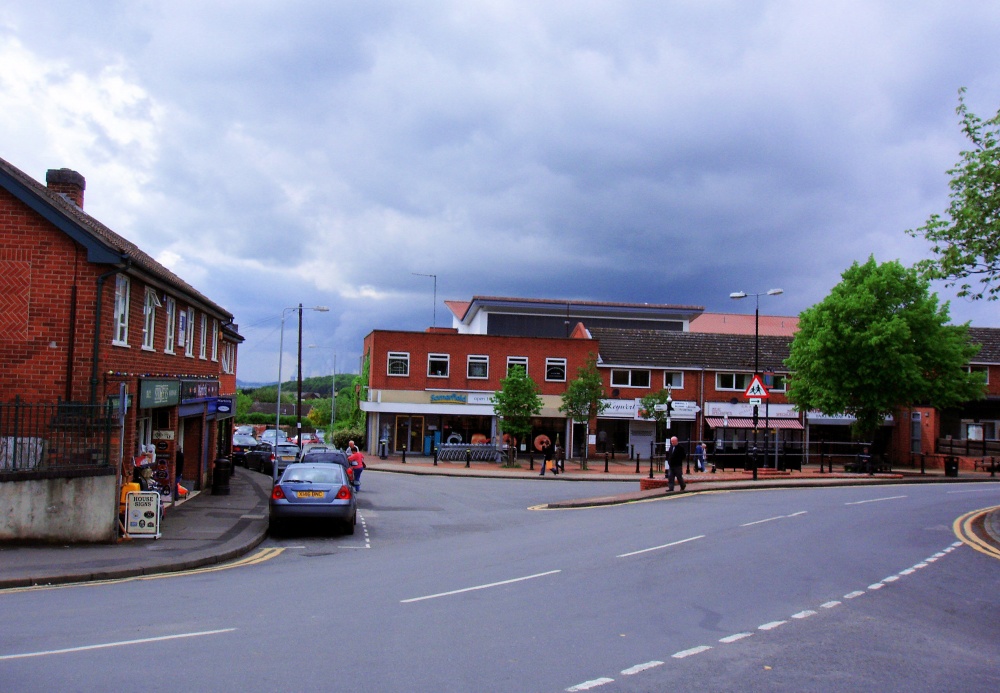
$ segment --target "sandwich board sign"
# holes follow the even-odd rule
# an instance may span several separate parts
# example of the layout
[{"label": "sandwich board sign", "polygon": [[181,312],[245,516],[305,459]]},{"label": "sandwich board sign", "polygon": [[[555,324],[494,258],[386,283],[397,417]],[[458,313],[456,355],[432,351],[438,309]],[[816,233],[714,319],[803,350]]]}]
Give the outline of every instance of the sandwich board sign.
[{"label": "sandwich board sign", "polygon": [[755,374],[749,386],[745,392],[745,397],[750,398],[768,398],[769,394],[764,384],[759,375]]},{"label": "sandwich board sign", "polygon": [[127,493],[126,504],[125,532],[126,536],[156,539],[160,537],[160,494],[155,491],[132,491]]}]

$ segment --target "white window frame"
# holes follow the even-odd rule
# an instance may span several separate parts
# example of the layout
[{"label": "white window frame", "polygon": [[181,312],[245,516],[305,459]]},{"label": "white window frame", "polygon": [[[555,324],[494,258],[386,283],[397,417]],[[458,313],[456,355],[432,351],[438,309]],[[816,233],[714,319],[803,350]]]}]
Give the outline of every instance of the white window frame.
[{"label": "white window frame", "polygon": [[199,349],[199,357],[202,361],[207,359],[207,328],[208,322],[206,313],[201,313],[200,318]]},{"label": "white window frame", "polygon": [[143,306],[144,314],[143,335],[142,350],[151,351],[155,349],[155,330],[156,308],[161,306],[159,299],[156,295],[155,290],[150,287],[145,287],[144,308]]},{"label": "white window frame", "polygon": [[684,387],[684,371],[664,371],[664,388],[681,389]]},{"label": "white window frame", "polygon": [[966,371],[970,373],[975,372],[981,372],[985,374],[985,384],[989,385],[989,372],[990,370],[988,365],[980,365],[969,365],[965,367]]},{"label": "white window frame", "polygon": [[[610,376],[611,387],[624,387],[642,389],[650,389],[652,384],[651,372],[647,369],[612,369]],[[635,384],[635,373],[646,373],[646,384]],[[622,379],[621,374],[627,374],[627,378]]]},{"label": "white window frame", "polygon": [[232,350],[233,344],[230,342],[225,342],[223,345],[221,357],[221,366],[223,373],[229,374],[233,373],[232,364],[232,357],[233,353]]},{"label": "white window frame", "polygon": [[[427,378],[448,378],[450,375],[450,354],[442,353],[428,353],[427,370]],[[433,373],[431,367],[433,362],[443,362],[444,366],[444,373]]]},{"label": "white window frame", "polygon": [[219,328],[220,330],[219,322],[217,319],[213,319],[212,323],[211,354],[211,360],[214,362],[218,362]]},{"label": "white window frame", "polygon": [[[717,372],[715,375],[715,387],[716,391],[732,391],[745,392],[751,382],[753,377],[753,373]],[[724,378],[728,380],[732,380],[732,385],[726,385],[721,382]]]},{"label": "white window frame", "polygon": [[520,366],[524,368],[525,375],[528,375],[528,369],[529,359],[525,356],[508,356],[507,358],[506,375],[509,376],[511,371],[511,366]]},{"label": "white window frame", "polygon": [[[567,382],[567,377],[568,364],[566,358],[551,357],[547,357],[545,363],[545,382]],[[550,370],[554,368],[562,368],[562,377],[550,377]]]},{"label": "white window frame", "polygon": [[128,347],[128,330],[130,295],[130,279],[122,274],[117,274],[115,286],[114,319],[114,332],[112,340],[112,345]]},{"label": "white window frame", "polygon": [[176,309],[176,301],[171,297],[167,297],[165,310],[166,312],[166,338],[164,352],[170,354],[174,354],[177,322]]},{"label": "white window frame", "polygon": [[194,326],[195,316],[195,310],[189,306],[186,311],[185,321],[187,329],[186,328],[185,343],[185,356],[193,358],[194,356],[195,330]]},{"label": "white window frame", "polygon": [[[388,352],[387,357],[387,376],[394,377],[409,377],[410,371],[410,356],[409,352]],[[393,372],[393,368],[394,362],[403,365],[405,372]]]},{"label": "white window frame", "polygon": [[[489,355],[469,355],[467,358],[467,379],[486,380],[489,378]],[[474,364],[477,366],[485,366],[485,373],[482,375],[473,375],[472,373]]]}]

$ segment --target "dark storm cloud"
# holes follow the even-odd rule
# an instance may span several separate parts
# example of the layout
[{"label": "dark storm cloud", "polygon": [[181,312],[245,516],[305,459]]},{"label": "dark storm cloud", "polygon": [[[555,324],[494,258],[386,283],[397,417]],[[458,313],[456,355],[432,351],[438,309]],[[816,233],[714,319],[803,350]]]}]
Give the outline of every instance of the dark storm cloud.
[{"label": "dark storm cloud", "polygon": [[[947,206],[947,171],[964,145],[954,111],[959,86],[966,85],[972,110],[990,116],[998,108],[1000,7],[991,2],[769,2],[205,3],[52,3],[0,11],[0,33],[15,42],[4,58],[22,65],[20,81],[0,76],[0,97],[42,93],[32,85],[55,79],[82,85],[59,101],[21,99],[0,117],[13,138],[2,155],[37,178],[52,166],[73,166],[88,177],[88,210],[142,246],[236,314],[247,341],[241,349],[240,378],[274,378],[282,309],[327,304],[330,313],[306,313],[304,342],[337,349],[339,366],[356,366],[364,334],[375,328],[423,329],[433,320],[432,279],[414,274],[437,274],[436,324],[451,324],[442,302],[478,294],[693,304],[716,310],[748,310],[727,298],[731,291],[783,288],[761,311],[794,315],[826,295],[852,261],[923,258],[927,247],[902,233]],[[955,318],[996,325],[994,309],[963,303],[952,304]],[[295,320],[286,312],[284,372],[290,372]],[[307,355],[305,372],[327,370],[331,353]],[[93,85],[120,99],[90,100]]]}]

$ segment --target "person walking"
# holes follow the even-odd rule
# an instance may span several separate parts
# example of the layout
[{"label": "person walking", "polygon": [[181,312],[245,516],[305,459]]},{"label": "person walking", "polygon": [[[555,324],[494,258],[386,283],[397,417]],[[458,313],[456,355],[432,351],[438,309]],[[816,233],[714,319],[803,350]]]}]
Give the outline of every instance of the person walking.
[{"label": "person walking", "polygon": [[705,472],[706,466],[706,446],[700,441],[695,448],[695,454],[696,468],[698,472]]},{"label": "person walking", "polygon": [[541,473],[540,471],[540,476],[544,476],[547,469],[551,467],[553,475],[557,475],[558,472],[554,465],[554,457],[551,442],[546,440],[542,442],[543,459]]},{"label": "person walking", "polygon": [[668,485],[667,492],[672,492],[674,489],[675,478],[679,484],[682,492],[686,489],[686,484],[683,478],[683,465],[687,455],[686,448],[680,444],[677,437],[673,436],[670,440],[671,447],[667,461],[668,467],[667,473]]}]

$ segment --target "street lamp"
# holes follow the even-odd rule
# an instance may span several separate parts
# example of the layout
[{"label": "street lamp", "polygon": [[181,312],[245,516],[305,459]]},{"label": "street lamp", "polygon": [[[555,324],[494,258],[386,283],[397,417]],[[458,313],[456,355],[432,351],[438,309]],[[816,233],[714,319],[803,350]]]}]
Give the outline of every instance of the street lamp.
[{"label": "street lamp", "polygon": [[[286,314],[291,311],[298,311],[299,325],[299,346],[298,359],[301,367],[301,338],[303,305],[299,305],[283,309],[281,316],[281,323],[279,343],[279,356],[277,390],[276,411],[276,423],[274,445],[274,452],[276,452],[278,441],[278,434],[280,430],[282,373],[283,341],[283,337]],[[277,483],[277,475],[278,461],[276,457],[272,466],[272,482]],[[316,306],[305,309],[320,312],[328,312],[329,308],[325,306]]]},{"label": "street lamp", "polygon": [[428,274],[412,272],[410,273],[414,276],[421,276],[431,278],[433,278],[433,293],[432,316],[432,326],[436,328],[436,298],[437,276],[436,274]]},{"label": "street lamp", "polygon": [[331,429],[330,434],[332,439],[333,432],[335,424],[336,413],[336,384],[335,380],[337,371],[336,370],[336,351],[329,347],[323,347],[313,344],[307,347],[311,349],[328,349],[334,352],[333,357],[332,386],[331,384],[331,416],[330,425]]},{"label": "street lamp", "polygon": [[[771,296],[783,294],[783,290],[779,288],[775,288],[765,292],[749,293],[743,291],[730,293],[730,299],[742,299],[752,295],[755,299],[755,351],[754,374],[755,378],[759,377],[759,297],[763,295]],[[753,477],[755,481],[757,478],[756,448],[757,440],[757,434],[756,417],[755,415],[754,428],[754,454]],[[768,424],[767,416],[768,408],[766,404],[765,415],[765,429]],[[754,405],[755,413],[757,410],[757,405]],[[765,460],[768,458],[765,450]],[[765,448],[767,439],[765,436]]]}]

